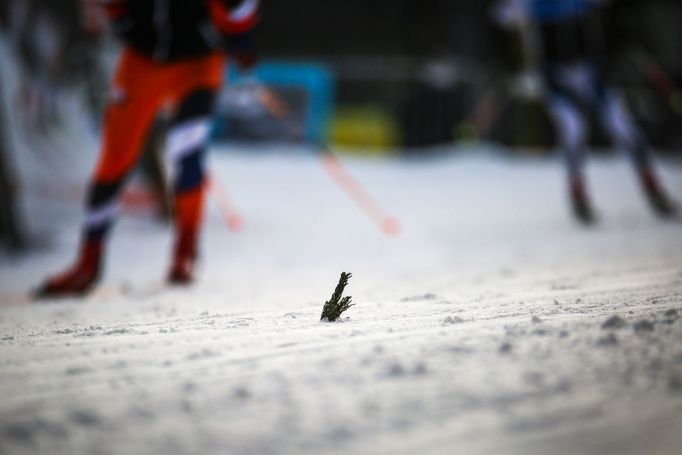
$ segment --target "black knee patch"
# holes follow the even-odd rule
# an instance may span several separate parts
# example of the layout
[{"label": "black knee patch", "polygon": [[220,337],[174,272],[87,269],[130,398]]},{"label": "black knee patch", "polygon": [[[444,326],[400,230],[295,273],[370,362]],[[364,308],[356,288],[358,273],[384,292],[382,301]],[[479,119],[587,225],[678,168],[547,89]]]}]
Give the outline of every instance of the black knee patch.
[{"label": "black knee patch", "polygon": [[87,208],[95,208],[105,204],[118,196],[125,179],[121,178],[114,182],[106,183],[95,183],[90,186],[87,198]]},{"label": "black knee patch", "polygon": [[201,150],[196,150],[179,161],[178,166],[178,173],[175,184],[175,192],[183,192],[192,190],[197,188],[202,184],[204,176],[203,163],[202,158],[203,154]]},{"label": "black knee patch", "polygon": [[198,89],[187,95],[182,101],[173,121],[174,125],[180,123],[193,119],[210,115],[212,113],[215,96],[215,92],[210,89]]}]

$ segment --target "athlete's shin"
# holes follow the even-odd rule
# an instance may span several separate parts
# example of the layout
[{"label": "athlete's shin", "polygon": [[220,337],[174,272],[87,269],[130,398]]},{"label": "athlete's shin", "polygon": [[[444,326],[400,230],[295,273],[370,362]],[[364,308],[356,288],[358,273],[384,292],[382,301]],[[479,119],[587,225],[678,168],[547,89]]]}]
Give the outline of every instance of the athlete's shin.
[{"label": "athlete's shin", "polygon": [[105,243],[117,216],[120,208],[120,195],[124,182],[124,178],[120,177],[111,181],[95,181],[90,185],[87,198],[83,233],[84,243],[91,242]]},{"label": "athlete's shin", "polygon": [[205,172],[204,167],[205,150],[210,130],[210,116],[213,106],[214,92],[209,89],[198,89],[186,95],[180,104],[167,137],[167,154],[173,169],[175,192],[175,242],[172,265],[168,278],[169,282],[176,284],[185,284],[193,281],[203,209]]},{"label": "athlete's shin", "polygon": [[194,279],[194,273],[195,265],[198,254],[198,246],[203,214],[204,191],[203,184],[191,190],[177,193],[175,197],[175,237],[172,262],[168,277],[168,281],[175,284],[184,284],[191,283]]},{"label": "athlete's shin", "polygon": [[194,278],[194,267],[197,255],[199,235],[202,223],[204,199],[204,178],[203,157],[204,153],[203,144],[185,154],[175,161],[176,175],[174,205],[175,210],[174,221],[176,237],[170,274],[168,278],[171,283],[182,284],[192,282]]}]

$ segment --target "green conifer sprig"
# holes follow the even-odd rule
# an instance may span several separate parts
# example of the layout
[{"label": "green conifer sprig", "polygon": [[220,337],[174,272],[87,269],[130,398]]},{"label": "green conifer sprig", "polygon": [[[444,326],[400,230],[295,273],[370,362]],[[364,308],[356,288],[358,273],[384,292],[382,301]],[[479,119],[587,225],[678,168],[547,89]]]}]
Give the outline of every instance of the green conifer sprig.
[{"label": "green conifer sprig", "polygon": [[353,274],[342,272],[339,281],[331,298],[331,299],[324,304],[321,316],[321,320],[326,320],[330,322],[336,321],[341,315],[344,312],[355,305],[351,303],[352,296],[341,297],[349,279]]}]

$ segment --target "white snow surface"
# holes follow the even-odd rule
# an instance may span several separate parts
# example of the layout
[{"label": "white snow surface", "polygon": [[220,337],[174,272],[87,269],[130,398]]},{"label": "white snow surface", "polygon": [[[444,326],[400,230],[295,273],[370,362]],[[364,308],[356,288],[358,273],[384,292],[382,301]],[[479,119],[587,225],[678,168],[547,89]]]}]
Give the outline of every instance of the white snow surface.
[{"label": "white snow surface", "polygon": [[[575,224],[565,205],[561,163],[553,159],[513,159],[478,148],[424,160],[341,158],[346,166],[403,225],[398,237],[384,237],[328,177],[316,156],[301,150],[212,150],[210,167],[246,220],[243,232],[227,231],[213,199],[209,199],[199,282],[187,290],[163,288],[171,240],[170,230],[144,211],[126,212],[114,231],[101,288],[87,299],[28,304],[24,292],[74,259],[80,225],[82,190],[97,144],[84,134],[56,134],[44,143],[59,155],[51,162],[23,149],[16,161],[22,177],[23,206],[31,232],[42,246],[24,257],[0,256],[0,453],[101,454],[317,454],[326,453],[391,454],[513,453],[534,454],[679,454],[682,443],[682,238],[680,221],[661,222],[649,213],[625,162],[612,158],[593,159],[588,173],[601,222],[589,230]],[[356,303],[339,323],[320,323],[321,306],[330,296],[342,270],[354,273],[346,292]],[[672,195],[682,196],[682,167],[675,161],[662,163],[661,172]]]},{"label": "white snow surface", "polygon": [[[50,246],[18,259],[3,255],[0,265],[0,396],[0,448],[2,453],[237,453],[678,453],[682,443],[682,241],[679,222],[658,221],[647,210],[624,163],[611,159],[594,160],[589,173],[601,222],[593,229],[580,228],[570,218],[564,205],[561,169],[556,160],[512,160],[482,151],[418,161],[342,158],[346,166],[402,223],[402,235],[385,238],[326,175],[317,157],[292,149],[277,153],[213,151],[211,166],[246,219],[244,231],[229,232],[209,200],[199,283],[186,291],[162,288],[171,239],[169,230],[147,214],[125,215],[114,231],[102,289],[87,299],[36,304],[21,303],[20,294],[73,259],[81,217],[77,203],[27,196],[33,229],[51,240]],[[320,323],[320,307],[331,295],[341,270],[354,273],[347,291],[356,302],[341,323]],[[677,163],[663,163],[663,174],[672,193],[682,194],[682,170]],[[603,329],[602,323],[615,314],[624,320],[623,328]]]}]

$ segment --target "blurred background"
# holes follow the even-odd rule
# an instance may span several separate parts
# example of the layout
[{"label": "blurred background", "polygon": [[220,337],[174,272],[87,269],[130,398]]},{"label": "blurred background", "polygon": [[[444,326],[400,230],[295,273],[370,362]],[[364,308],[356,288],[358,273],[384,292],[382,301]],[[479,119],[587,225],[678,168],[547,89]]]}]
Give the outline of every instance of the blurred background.
[{"label": "blurred background", "polygon": [[[259,37],[261,50],[266,58],[316,61],[330,70],[335,80],[335,104],[330,133],[336,144],[409,149],[463,140],[483,139],[502,143],[511,147],[547,147],[553,144],[552,128],[539,98],[537,86],[531,82],[538,65],[532,47],[521,30],[502,27],[495,17],[498,2],[475,0],[391,0],[328,2],[300,0],[295,2],[267,1]],[[617,84],[624,88],[633,111],[656,147],[679,150],[682,141],[679,124],[682,113],[679,88],[682,81],[682,36],[677,27],[682,19],[682,3],[675,0],[621,0],[604,3],[600,11],[607,40],[611,74]],[[482,103],[494,104],[493,112],[480,119]]]},{"label": "blurred background", "polygon": [[[424,155],[477,142],[499,144],[510,154],[549,154],[554,150],[556,135],[543,100],[537,39],[528,24],[504,19],[503,2],[475,0],[391,0],[320,2],[315,0],[265,1],[257,38],[260,60],[254,79],[272,88],[278,97],[270,102],[254,96],[235,68],[230,68],[230,82],[219,104],[214,133],[215,141],[317,143],[321,141],[350,153]],[[7,203],[20,184],[13,178],[11,137],[20,128],[33,144],[72,121],[75,108],[85,115],[88,133],[97,138],[111,74],[119,48],[94,0],[1,0],[0,13],[3,52],[1,133],[3,218],[13,217]],[[678,0],[621,0],[600,2],[599,15],[608,58],[608,74],[623,91],[633,115],[652,145],[663,154],[680,156],[682,148],[682,48],[682,3]],[[589,143],[596,148],[609,145],[603,131],[594,127]],[[4,228],[4,238],[16,238],[11,228]]]}]

